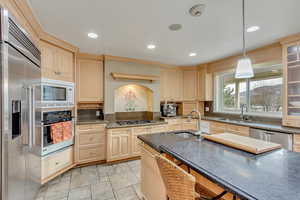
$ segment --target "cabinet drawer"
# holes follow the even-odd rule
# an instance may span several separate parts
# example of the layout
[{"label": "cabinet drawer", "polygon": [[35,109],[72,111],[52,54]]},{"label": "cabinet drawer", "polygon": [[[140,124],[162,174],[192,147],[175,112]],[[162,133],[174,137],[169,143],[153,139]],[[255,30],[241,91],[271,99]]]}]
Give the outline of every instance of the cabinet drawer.
[{"label": "cabinet drawer", "polygon": [[79,145],[80,145],[97,144],[102,143],[102,144],[106,142],[106,139],[105,134],[102,134],[94,133],[92,134],[83,134],[79,135]]},{"label": "cabinet drawer", "polygon": [[236,134],[245,136],[249,136],[249,127],[240,126],[232,125],[228,124],[227,127],[227,132]]},{"label": "cabinet drawer", "polygon": [[140,134],[147,134],[151,132],[151,126],[146,126],[148,127],[137,127],[133,128],[133,133]]},{"label": "cabinet drawer", "polygon": [[159,125],[155,126],[152,126],[151,133],[157,133],[164,132],[168,131],[168,129],[166,125]]},{"label": "cabinet drawer", "polygon": [[106,150],[106,145],[102,144],[103,145],[91,145],[83,147],[79,147],[79,162],[86,161],[95,161],[105,160]]},{"label": "cabinet drawer", "polygon": [[182,125],[183,127],[182,126],[183,130],[198,130],[198,127],[196,123],[185,123]]},{"label": "cabinet drawer", "polygon": [[178,131],[182,130],[182,125],[180,124],[175,124],[171,125],[168,125],[168,130],[171,131]]},{"label": "cabinet drawer", "polygon": [[73,164],[73,149],[71,148],[66,149],[66,150],[52,154],[44,158],[42,158],[42,179],[44,179],[54,174],[62,169],[67,167]]},{"label": "cabinet drawer", "polygon": [[299,145],[300,148],[300,134],[295,134],[294,133],[293,138],[294,142],[293,140],[294,145]]},{"label": "cabinet drawer", "polygon": [[101,124],[88,124],[86,125],[77,125],[77,129],[78,133],[88,133],[101,132],[105,131],[105,125]]},{"label": "cabinet drawer", "polygon": [[167,120],[168,124],[172,125],[173,124],[181,124],[182,120],[180,119],[167,119],[166,122]]},{"label": "cabinet drawer", "polygon": [[300,128],[300,120],[298,119],[283,119],[283,125],[285,126],[296,127]]},{"label": "cabinet drawer", "polygon": [[116,129],[113,129],[109,130],[109,133],[113,135],[124,134],[129,134],[133,131],[132,130],[131,128],[120,128]]}]

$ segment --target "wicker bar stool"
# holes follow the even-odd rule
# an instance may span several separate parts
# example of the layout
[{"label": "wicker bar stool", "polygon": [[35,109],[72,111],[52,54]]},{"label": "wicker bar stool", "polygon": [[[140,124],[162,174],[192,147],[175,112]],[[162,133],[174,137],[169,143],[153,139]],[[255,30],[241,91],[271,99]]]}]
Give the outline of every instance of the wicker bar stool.
[{"label": "wicker bar stool", "polygon": [[198,200],[209,199],[211,198],[202,197],[196,192],[195,185],[196,187],[196,182],[195,177],[194,177],[186,172],[175,164],[164,157],[160,156],[156,156],[156,160],[164,183],[166,188],[167,196],[169,200]]}]

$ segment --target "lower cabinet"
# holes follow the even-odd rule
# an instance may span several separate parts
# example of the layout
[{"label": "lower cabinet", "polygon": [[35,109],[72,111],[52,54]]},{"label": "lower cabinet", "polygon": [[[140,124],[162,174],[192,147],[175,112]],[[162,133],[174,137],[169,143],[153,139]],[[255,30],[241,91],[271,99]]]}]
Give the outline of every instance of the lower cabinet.
[{"label": "lower cabinet", "polygon": [[141,144],[141,191],[144,198],[144,199],[149,200],[166,200],[167,198],[165,186],[162,179],[158,166],[155,159],[155,156],[159,155],[159,153],[147,145],[142,143]]},{"label": "lower cabinet", "polygon": [[140,142],[138,138],[139,135],[155,133],[161,132],[165,132],[167,130],[167,126],[165,125],[156,125],[152,126],[135,127],[131,128],[122,128],[108,129],[107,132],[107,158],[106,158],[108,162],[120,160],[130,158],[136,157],[141,155]]},{"label": "lower cabinet", "polygon": [[250,128],[245,126],[241,126],[230,124],[218,122],[210,121],[204,121],[209,123],[209,132],[210,134],[214,134],[229,133],[235,134],[243,136],[249,136]]},{"label": "lower cabinet", "polygon": [[298,152],[300,152],[300,134],[294,134],[293,137],[293,151]]},{"label": "lower cabinet", "polygon": [[168,122],[168,131],[173,131],[190,130],[198,130],[198,121],[197,119],[181,118],[166,118],[165,121]]},{"label": "lower cabinet", "polygon": [[62,173],[66,171],[74,166],[73,151],[73,146],[70,147],[62,150],[51,154],[42,158],[41,163],[41,180],[42,184],[43,184],[54,178]]},{"label": "lower cabinet", "polygon": [[131,147],[131,135],[132,131],[131,128],[121,128],[119,129],[109,129],[107,132],[107,145],[108,143],[107,150],[107,161],[112,161],[124,159],[131,157],[132,152]]},{"label": "lower cabinet", "polygon": [[76,164],[85,164],[85,163],[101,161],[106,159],[106,136],[105,125],[103,124],[88,124],[86,125],[77,125],[77,128],[75,140],[75,160]]}]

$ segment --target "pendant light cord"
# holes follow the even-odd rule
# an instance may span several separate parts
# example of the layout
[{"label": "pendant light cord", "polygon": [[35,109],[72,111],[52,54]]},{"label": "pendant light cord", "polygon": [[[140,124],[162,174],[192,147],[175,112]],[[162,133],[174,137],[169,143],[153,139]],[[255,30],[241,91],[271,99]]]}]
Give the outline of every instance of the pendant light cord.
[{"label": "pendant light cord", "polygon": [[246,57],[246,51],[245,36],[245,0],[242,0],[242,8],[243,6],[242,11],[243,25],[243,56]]}]

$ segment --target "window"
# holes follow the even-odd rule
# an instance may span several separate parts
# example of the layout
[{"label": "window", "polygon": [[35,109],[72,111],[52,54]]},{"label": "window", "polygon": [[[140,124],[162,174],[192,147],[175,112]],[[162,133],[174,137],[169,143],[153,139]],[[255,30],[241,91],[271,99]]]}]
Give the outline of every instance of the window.
[{"label": "window", "polygon": [[255,77],[248,79],[234,79],[234,73],[220,74],[216,76],[215,101],[215,105],[214,107],[216,112],[230,112],[234,113],[240,112],[240,108],[242,104],[246,104],[247,112],[248,114],[257,115],[276,115],[280,116],[282,112],[282,72],[281,65],[274,66],[270,66],[258,67],[254,69],[255,73]]}]

